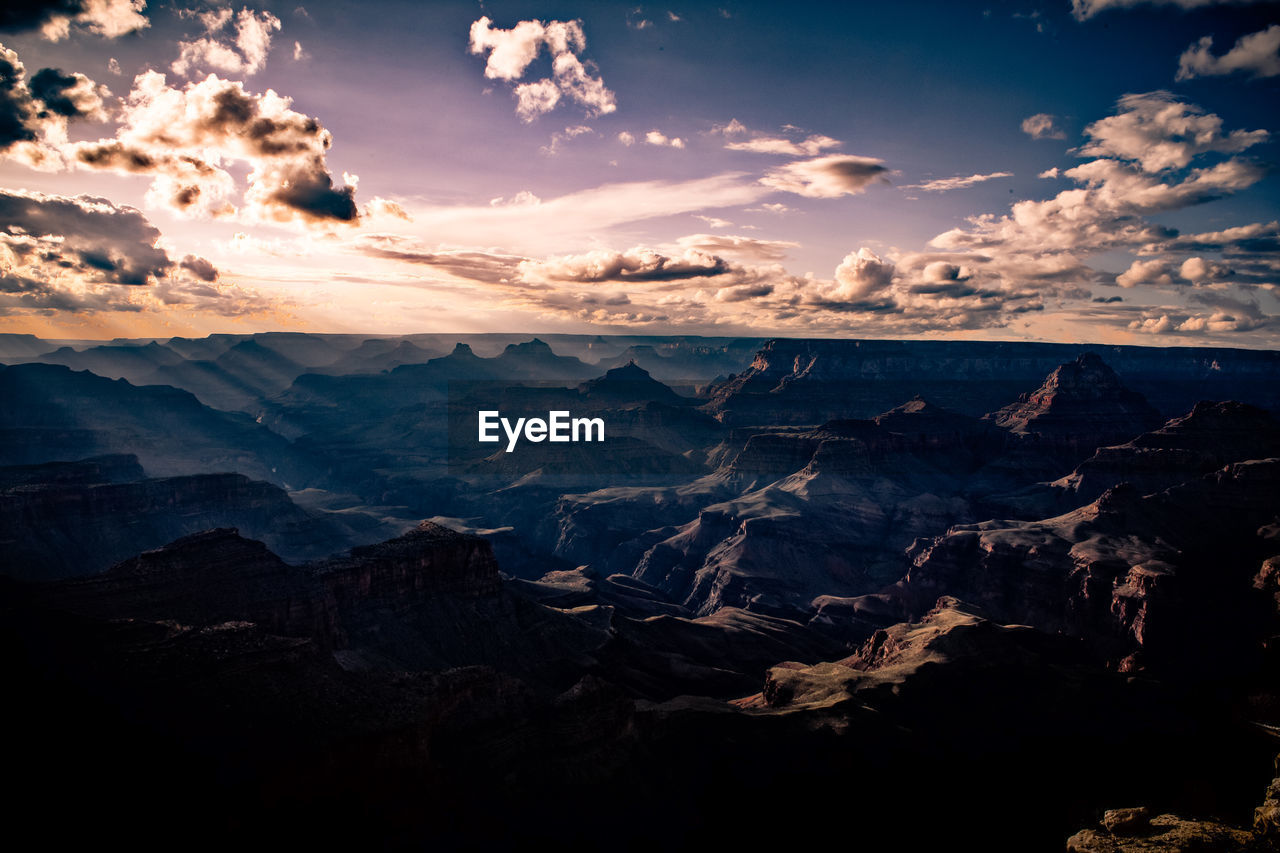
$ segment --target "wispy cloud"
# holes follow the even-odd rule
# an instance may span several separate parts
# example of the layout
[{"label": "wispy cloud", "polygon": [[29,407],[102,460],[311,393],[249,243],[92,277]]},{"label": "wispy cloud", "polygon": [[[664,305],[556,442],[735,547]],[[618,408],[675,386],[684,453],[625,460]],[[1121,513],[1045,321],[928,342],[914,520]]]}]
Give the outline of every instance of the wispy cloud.
[{"label": "wispy cloud", "polygon": [[1175,80],[1181,81],[1204,76],[1222,76],[1240,72],[1256,77],[1271,77],[1280,75],[1280,24],[1273,24],[1264,30],[1241,37],[1230,50],[1220,56],[1212,54],[1213,36],[1204,36],[1181,55]]},{"label": "wispy cloud", "polygon": [[987,174],[976,174],[969,176],[960,176],[930,180],[917,184],[901,186],[902,189],[917,189],[928,192],[944,192],[964,188],[995,179],[1013,177],[1013,173],[1007,172],[996,172]]}]

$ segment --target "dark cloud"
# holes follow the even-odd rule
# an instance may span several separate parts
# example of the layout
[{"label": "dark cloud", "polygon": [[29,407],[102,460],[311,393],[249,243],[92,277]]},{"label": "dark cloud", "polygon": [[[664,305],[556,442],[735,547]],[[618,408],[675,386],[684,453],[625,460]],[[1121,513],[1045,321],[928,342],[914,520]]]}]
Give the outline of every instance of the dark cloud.
[{"label": "dark cloud", "polygon": [[78,143],[72,147],[74,161],[85,167],[123,173],[153,175],[158,179],[148,195],[148,201],[166,206],[179,213],[206,212],[213,215],[228,215],[235,210],[226,200],[233,182],[230,174],[198,157],[186,154],[171,154],[158,150],[153,152],[115,140],[101,140],[97,142]]},{"label": "dark cloud", "polygon": [[812,198],[834,198],[847,194],[853,195],[861,193],[872,183],[887,182],[888,169],[880,159],[851,155],[829,155],[812,159],[793,162],[772,170],[760,182],[776,189]]},{"label": "dark cloud", "polygon": [[114,38],[149,26],[149,21],[143,13],[146,7],[146,0],[7,0],[0,8],[0,31],[23,32],[38,29],[50,41],[57,41],[67,36],[73,26],[103,37]]},{"label": "dark cloud", "polygon": [[0,190],[0,221],[5,229],[0,236],[13,250],[38,259],[41,265],[76,271],[89,281],[136,286],[144,285],[166,274],[174,266],[165,251],[154,246],[161,234],[140,212],[131,208],[118,207],[103,199],[85,197],[73,198]]},{"label": "dark cloud", "polygon": [[1090,302],[1101,304],[1111,304],[1123,302],[1123,297],[1117,296],[1108,296],[1104,297],[1093,297]]},{"label": "dark cloud", "polygon": [[219,274],[217,270],[209,260],[192,255],[186,255],[180,263],[180,267],[190,272],[202,281],[211,283],[217,281]]},{"label": "dark cloud", "polygon": [[771,295],[775,290],[774,284],[763,283],[749,284],[740,286],[723,288],[717,292],[716,299],[722,302],[738,302],[756,299]]},{"label": "dark cloud", "polygon": [[48,142],[64,141],[67,121],[78,119],[106,120],[102,96],[110,93],[81,73],[66,74],[55,68],[41,69],[28,81],[25,68],[15,52],[0,44],[0,152],[11,152],[21,143],[31,143],[24,147],[28,165],[34,165],[48,157],[59,158],[56,150]]},{"label": "dark cloud", "polygon": [[33,141],[38,137],[30,123],[34,112],[31,96],[25,81],[25,70],[15,53],[0,46],[0,150],[6,150],[18,141]]},{"label": "dark cloud", "polygon": [[68,117],[81,115],[80,107],[67,95],[67,91],[74,88],[79,81],[75,75],[65,75],[60,69],[46,68],[37,72],[30,80],[29,88],[33,97],[44,102],[47,109],[56,114]]},{"label": "dark cloud", "polygon": [[56,68],[45,68],[34,74],[27,85],[31,96],[41,107],[41,118],[47,118],[50,114],[69,119],[85,118],[104,121],[106,116],[103,110],[102,96],[98,86],[85,75],[78,73],[65,73]]},{"label": "dark cloud", "polygon": [[157,244],[161,233],[136,209],[114,205],[105,199],[82,196],[74,198],[0,189],[0,314],[72,312],[135,312],[177,307],[228,316],[239,316],[271,310],[273,304],[253,292],[218,283],[219,272],[209,260],[190,254],[176,262]]},{"label": "dark cloud", "polygon": [[0,31],[11,32],[20,32],[40,28],[55,17],[71,17],[83,11],[86,5],[85,0],[7,0],[0,8]]},{"label": "dark cloud", "polygon": [[335,187],[322,158],[311,158],[309,162],[304,162],[290,179],[279,184],[266,194],[266,202],[298,212],[308,219],[316,221],[330,220],[348,222],[358,220],[359,213],[354,198],[355,188],[351,186]]},{"label": "dark cloud", "polygon": [[608,250],[599,250],[579,255],[549,258],[541,261],[525,261],[520,264],[520,276],[527,281],[594,282],[660,282],[721,276],[731,273],[734,268],[729,262],[718,256],[695,250],[687,250],[679,256],[669,256],[651,249],[635,248],[624,252]]},{"label": "dark cloud", "polygon": [[1145,246],[1139,251],[1143,254],[1184,251],[1195,252],[1218,251],[1231,254],[1259,254],[1280,253],[1280,222],[1274,221],[1267,223],[1257,223],[1225,229],[1221,231],[1177,236],[1169,240]]}]

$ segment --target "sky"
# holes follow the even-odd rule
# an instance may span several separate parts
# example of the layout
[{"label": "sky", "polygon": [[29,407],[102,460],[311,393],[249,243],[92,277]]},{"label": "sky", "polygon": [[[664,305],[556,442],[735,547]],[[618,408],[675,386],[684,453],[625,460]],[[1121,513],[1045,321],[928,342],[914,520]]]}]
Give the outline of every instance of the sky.
[{"label": "sky", "polygon": [[997,2],[612,4],[603,2],[159,3],[140,0],[57,0],[5,4],[0,22],[0,331],[82,339],[286,330],[375,334],[486,331],[1035,340],[1280,349],[1280,3],[1206,0],[1020,0]]}]

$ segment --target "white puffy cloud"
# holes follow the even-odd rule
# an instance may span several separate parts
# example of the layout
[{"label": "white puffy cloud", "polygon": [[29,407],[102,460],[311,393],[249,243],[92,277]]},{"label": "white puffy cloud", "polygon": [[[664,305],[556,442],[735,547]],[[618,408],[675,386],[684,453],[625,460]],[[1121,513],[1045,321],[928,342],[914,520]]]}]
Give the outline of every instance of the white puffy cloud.
[{"label": "white puffy cloud", "polygon": [[1179,100],[1169,92],[1157,91],[1148,93],[1126,95],[1119,99],[1117,113],[1088,125],[1084,132],[1091,140],[1079,149],[1081,156],[1117,157],[1138,163],[1144,171],[1153,172],[1186,167],[1195,156],[1209,152],[1226,154],[1239,153],[1270,138],[1266,130],[1237,130],[1223,134],[1221,117]]},{"label": "white puffy cloud", "polygon": [[1196,284],[1205,284],[1222,279],[1231,274],[1231,269],[1229,265],[1196,256],[1188,258],[1180,265],[1179,272],[1181,277]]},{"label": "white puffy cloud", "polygon": [[1021,122],[1021,130],[1035,140],[1047,139],[1060,140],[1066,138],[1066,132],[1059,126],[1057,116],[1046,113],[1039,113],[1028,117]]},{"label": "white puffy cloud", "polygon": [[1153,260],[1135,260],[1126,271],[1116,277],[1116,284],[1124,288],[1132,288],[1140,285],[1171,286],[1178,284],[1174,277],[1179,275],[1174,269],[1174,265],[1168,259],[1155,259]]},{"label": "white puffy cloud", "polygon": [[837,286],[830,294],[832,298],[850,301],[862,300],[886,289],[892,281],[895,270],[894,264],[883,259],[867,248],[863,247],[845,257],[834,273]]},{"label": "white puffy cloud", "polygon": [[1140,318],[1129,321],[1126,328],[1139,333],[1155,335],[1191,335],[1215,333],[1233,333],[1254,331],[1276,326],[1276,316],[1264,314],[1256,304],[1232,299],[1225,309],[1200,314],[1192,313],[1186,309],[1173,308],[1147,309]]},{"label": "white puffy cloud", "polygon": [[[522,21],[509,30],[493,29],[489,17],[483,17],[472,23],[470,31],[470,51],[477,55],[489,49],[485,70],[486,78],[512,81],[519,79],[536,57],[546,37],[546,26],[537,21]],[[573,34],[581,34],[581,28],[576,21],[560,26],[573,27]]]},{"label": "white puffy cloud", "polygon": [[1219,57],[1212,53],[1213,36],[1205,36],[1191,46],[1180,56],[1176,79],[1180,81],[1200,76],[1221,76],[1243,71],[1254,77],[1269,77],[1280,75],[1280,24],[1273,24],[1264,30],[1241,37],[1231,49]]},{"label": "white puffy cloud", "polygon": [[[211,12],[198,15],[206,31],[206,35],[193,41],[179,42],[180,56],[171,66],[175,74],[186,76],[202,69],[214,69],[232,74],[247,75],[255,74],[265,66],[274,33],[281,28],[281,21],[269,12],[254,12],[245,7],[235,16],[234,35],[225,31],[232,18],[232,9],[226,8]],[[295,59],[301,58],[301,45],[295,42]]]},{"label": "white puffy cloud", "polygon": [[761,183],[772,188],[812,198],[835,198],[846,194],[855,195],[863,192],[873,183],[887,183],[887,168],[880,159],[851,155],[829,155],[812,159],[792,162],[772,170],[761,179]]},{"label": "white puffy cloud", "polygon": [[227,215],[236,213],[227,200],[233,182],[222,161],[240,161],[250,165],[242,215],[264,221],[316,223],[352,222],[359,218],[352,184],[336,187],[325,160],[332,138],[316,119],[291,110],[291,100],[270,90],[261,95],[246,91],[242,83],[223,80],[214,75],[179,88],[169,86],[161,73],[150,71],[138,76],[124,108],[124,122],[116,138],[72,145],[75,158],[81,167],[155,176],[149,200],[180,213]]},{"label": "white puffy cloud", "polygon": [[644,141],[650,145],[662,147],[670,147],[680,149],[685,149],[685,142],[682,138],[676,137],[669,137],[659,130],[655,129],[649,131],[645,134]]},{"label": "white puffy cloud", "polygon": [[793,208],[781,203],[764,203],[754,208],[748,208],[748,212],[759,212],[777,215],[784,215],[782,214],[797,212],[797,209]]},{"label": "white puffy cloud", "polygon": [[494,28],[487,15],[472,23],[470,30],[469,50],[476,55],[488,53],[485,69],[486,78],[511,82],[521,80],[544,46],[552,58],[552,76],[517,84],[512,91],[517,101],[517,113],[527,122],[556,108],[563,98],[573,99],[586,108],[589,115],[607,114],[616,111],[616,96],[580,57],[587,44],[581,21],[522,21],[509,30]]},{"label": "white puffy cloud", "polygon": [[1115,160],[1097,159],[1065,171],[1063,175],[1081,185],[1043,201],[1026,200],[1013,204],[1010,214],[1001,217],[987,215],[971,218],[969,229],[954,229],[936,237],[931,244],[946,249],[1001,249],[1026,252],[1097,250],[1157,242],[1170,236],[1166,229],[1142,218],[1146,214],[1181,208],[1219,198],[1253,185],[1265,175],[1263,167],[1240,160],[1228,160],[1209,168],[1195,169],[1180,181],[1167,182]]}]

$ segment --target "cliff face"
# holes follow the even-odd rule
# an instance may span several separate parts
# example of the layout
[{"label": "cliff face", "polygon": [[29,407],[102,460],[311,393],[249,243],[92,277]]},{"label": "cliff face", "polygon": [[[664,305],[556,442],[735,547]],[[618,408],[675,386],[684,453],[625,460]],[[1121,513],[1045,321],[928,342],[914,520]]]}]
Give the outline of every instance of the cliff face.
[{"label": "cliff face", "polygon": [[1082,503],[1092,500],[1108,488],[1127,481],[1143,494],[1152,493],[1235,462],[1280,456],[1280,424],[1267,412],[1243,403],[1227,402],[1200,402],[1187,414],[1169,421],[1159,429],[1140,435],[1120,445],[1101,447],[1070,474],[1054,484]]},{"label": "cliff face", "polygon": [[1174,349],[996,342],[777,339],[765,343],[748,369],[712,387],[708,410],[727,425],[820,423],[834,418],[872,417],[918,394],[948,409],[973,416],[1000,409],[1059,365],[1092,350],[1121,374],[1127,386],[1144,395],[1166,417],[1186,411],[1199,399],[1238,399],[1273,411],[1280,407],[1280,353],[1214,348],[1182,348]]},{"label": "cliff face", "polygon": [[261,542],[244,538],[233,528],[211,529],[187,536],[121,562],[97,577],[45,586],[50,601],[74,611],[106,618],[174,619],[185,624],[207,625],[230,621],[254,622],[270,633],[310,638],[332,648],[348,644],[348,622],[371,610],[380,616],[405,616],[442,597],[474,599],[497,594],[502,586],[497,564],[487,541],[425,522],[411,532],[383,543],[355,548],[344,556],[301,566],[289,566]]},{"label": "cliff face", "polygon": [[307,639],[338,654],[344,665],[354,669],[436,670],[480,663],[538,678],[561,678],[568,660],[583,660],[606,639],[603,631],[591,622],[512,596],[503,589],[497,563],[487,541],[424,521],[416,530],[380,544],[355,548],[344,556],[300,566],[288,565],[259,542],[245,539],[234,529],[203,531],[124,561],[98,577],[41,585],[40,596],[47,606],[101,619],[172,620],[187,626],[209,626],[229,622],[252,622],[270,634]]},{"label": "cliff face", "polygon": [[1095,354],[1086,353],[1074,361],[1058,366],[1036,391],[1020,395],[1015,402],[985,417],[995,425],[1050,452],[1073,454],[1088,454],[1098,447],[1122,441],[1155,427],[1161,422],[1160,414],[1139,394],[1124,387],[1116,373]]},{"label": "cliff face", "polygon": [[182,536],[213,527],[234,526],[262,540],[288,559],[317,557],[340,549],[352,539],[352,532],[327,517],[313,516],[295,505],[284,491],[275,485],[230,473],[142,479],[136,457],[126,456],[79,462],[0,469],[0,481],[9,480],[12,484],[0,491],[0,543],[7,557],[2,572],[12,577],[43,580],[92,575],[133,554],[162,545]]},{"label": "cliff face", "polygon": [[415,529],[398,538],[372,545],[355,548],[346,556],[311,565],[328,595],[342,607],[351,607],[354,603],[376,600],[403,613],[438,595],[453,595],[473,598],[497,593],[501,586],[498,564],[487,541],[478,537],[465,535],[429,522],[424,522]]},{"label": "cliff face", "polygon": [[704,506],[692,520],[648,545],[635,568],[635,576],[658,587],[694,611],[704,615],[726,606],[791,616],[808,609],[812,600],[823,595],[847,596],[871,593],[902,575],[901,551],[916,537],[972,517],[960,483],[976,458],[963,430],[926,440],[926,423],[913,430],[913,415],[899,412],[887,420],[893,430],[874,421],[846,420],[829,422],[817,429],[752,435],[741,452],[717,472],[722,481],[753,485],[733,498]]},{"label": "cliff face", "polygon": [[958,526],[943,536],[917,542],[908,553],[913,566],[898,587],[918,613],[940,595],[955,595],[980,605],[1000,621],[1032,625],[1050,632],[1061,631],[1087,639],[1116,666],[1125,669],[1153,666],[1159,670],[1200,673],[1250,668],[1262,650],[1262,641],[1275,627],[1276,611],[1255,583],[1260,564],[1276,550],[1265,534],[1280,505],[1280,459],[1236,463],[1197,480],[1145,497],[1128,485],[1111,489],[1092,503],[1060,517],[1033,522],[994,521]]}]

